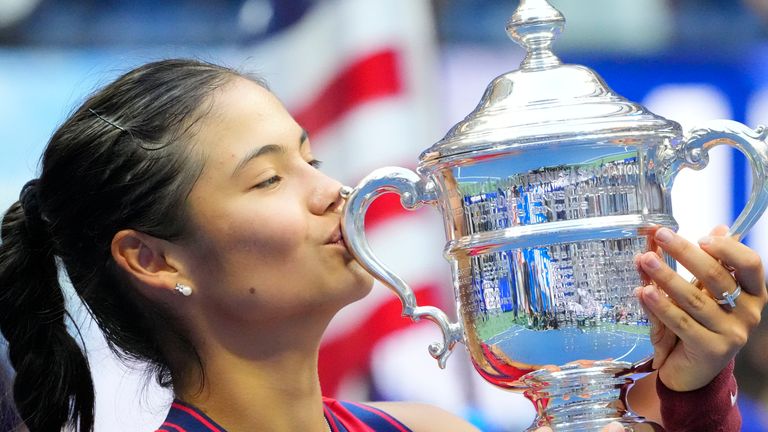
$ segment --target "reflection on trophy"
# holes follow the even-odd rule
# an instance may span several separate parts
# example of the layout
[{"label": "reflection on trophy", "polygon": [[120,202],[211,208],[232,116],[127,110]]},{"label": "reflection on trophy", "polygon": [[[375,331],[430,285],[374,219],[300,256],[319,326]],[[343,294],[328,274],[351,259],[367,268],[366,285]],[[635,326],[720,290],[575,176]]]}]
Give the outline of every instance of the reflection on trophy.
[{"label": "reflection on trophy", "polygon": [[[428,348],[442,368],[457,341],[465,343],[477,372],[489,382],[505,389],[522,392],[535,404],[538,415],[531,429],[548,424],[558,431],[597,431],[611,421],[619,421],[631,430],[653,430],[659,428],[628,411],[622,398],[628,385],[645,369],[653,351],[649,336],[650,325],[632,291],[643,283],[632,260],[637,254],[656,249],[652,235],[660,226],[678,228],[672,214],[670,192],[675,176],[684,167],[700,169],[707,165],[709,148],[723,143],[744,152],[753,169],[753,193],[746,207],[732,227],[731,234],[743,234],[754,224],[768,204],[768,148],[765,128],[754,130],[730,120],[715,121],[683,135],[679,125],[615,94],[593,71],[581,66],[563,65],[550,47],[564,25],[564,17],[544,0],[523,0],[507,25],[507,33],[528,52],[520,68],[496,78],[489,86],[476,109],[421,155],[417,173],[403,168],[382,168],[369,175],[354,189],[341,192],[347,197],[342,224],[347,245],[360,263],[401,297],[404,315],[432,320],[442,329],[443,341]],[[390,191],[399,194],[404,207],[413,209],[427,203],[438,208],[443,216],[447,240],[444,253],[451,266],[459,321],[454,323],[439,308],[417,305],[412,289],[373,255],[364,233],[364,215],[371,201]]]}]

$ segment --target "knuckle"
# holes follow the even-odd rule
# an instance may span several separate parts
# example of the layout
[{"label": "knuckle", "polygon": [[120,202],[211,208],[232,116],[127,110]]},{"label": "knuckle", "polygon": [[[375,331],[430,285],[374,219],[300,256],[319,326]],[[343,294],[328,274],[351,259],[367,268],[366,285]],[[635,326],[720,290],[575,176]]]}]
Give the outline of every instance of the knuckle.
[{"label": "knuckle", "polygon": [[692,312],[696,312],[704,310],[708,304],[709,300],[709,297],[699,290],[697,290],[691,295],[686,298],[687,307],[685,308]]},{"label": "knuckle", "polygon": [[728,339],[724,342],[718,343],[714,343],[709,346],[709,352],[711,356],[715,358],[719,358],[728,357],[737,347],[731,341],[731,339]]},{"label": "knuckle", "polygon": [[731,279],[730,273],[725,270],[722,266],[718,265],[714,265],[707,268],[703,275],[703,279],[711,283],[729,279]]},{"label": "knuckle", "polygon": [[682,240],[678,239],[678,241],[673,241],[668,250],[672,255],[681,256],[685,256],[690,254],[694,252],[693,249],[693,245],[687,241]]},{"label": "knuckle", "polygon": [[744,321],[750,330],[757,328],[761,321],[761,314],[754,310],[750,310],[744,314]]},{"label": "knuckle", "polygon": [[686,314],[684,314],[675,319],[675,332],[684,332],[692,327],[692,318]]},{"label": "knuckle", "polygon": [[751,250],[744,258],[744,267],[746,271],[755,272],[759,274],[763,274],[763,263],[761,258],[758,254]]},{"label": "knuckle", "polygon": [[745,329],[735,329],[729,339],[730,345],[731,350],[737,350],[744,346],[747,342],[749,337],[749,332]]}]

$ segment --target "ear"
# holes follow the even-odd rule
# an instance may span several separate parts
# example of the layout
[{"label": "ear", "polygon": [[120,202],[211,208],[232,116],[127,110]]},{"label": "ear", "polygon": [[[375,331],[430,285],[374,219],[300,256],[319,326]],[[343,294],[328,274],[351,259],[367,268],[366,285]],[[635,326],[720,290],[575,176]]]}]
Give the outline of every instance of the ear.
[{"label": "ear", "polygon": [[111,253],[117,265],[133,279],[138,282],[144,287],[149,288],[151,292],[159,290],[173,291],[177,282],[181,282],[181,277],[178,267],[168,255],[169,247],[168,242],[132,229],[125,229],[115,234],[111,244]]}]

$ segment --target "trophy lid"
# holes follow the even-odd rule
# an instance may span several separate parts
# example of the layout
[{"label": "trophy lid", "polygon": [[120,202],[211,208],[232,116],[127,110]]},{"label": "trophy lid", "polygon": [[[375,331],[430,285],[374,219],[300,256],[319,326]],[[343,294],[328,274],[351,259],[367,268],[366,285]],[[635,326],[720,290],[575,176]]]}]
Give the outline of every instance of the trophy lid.
[{"label": "trophy lid", "polygon": [[518,8],[508,22],[506,28],[508,35],[525,49],[527,54],[519,69],[499,76],[491,82],[476,109],[449,131],[445,137],[421,154],[420,161],[427,164],[464,155],[490,154],[518,149],[522,151],[546,143],[609,135],[621,136],[654,134],[680,136],[680,125],[654,114],[641,105],[631,102],[612,91],[594,71],[579,65],[564,65],[551,49],[554,40],[564,28],[565,18],[545,0],[521,0]]}]

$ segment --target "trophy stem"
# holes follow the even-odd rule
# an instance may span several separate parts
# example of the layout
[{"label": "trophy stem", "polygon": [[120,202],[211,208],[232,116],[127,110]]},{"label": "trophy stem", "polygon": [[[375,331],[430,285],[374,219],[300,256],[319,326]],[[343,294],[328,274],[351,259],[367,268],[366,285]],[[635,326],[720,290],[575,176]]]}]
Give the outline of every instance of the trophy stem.
[{"label": "trophy stem", "polygon": [[627,389],[634,381],[626,375],[631,368],[629,363],[604,361],[585,364],[572,364],[558,368],[542,369],[531,373],[521,379],[528,387],[524,395],[533,402],[537,412],[537,417],[528,431],[533,431],[542,426],[549,426],[557,432],[598,432],[609,423],[616,421],[625,426],[625,430],[637,432],[664,431],[660,426],[632,413],[627,407],[625,400]]}]

